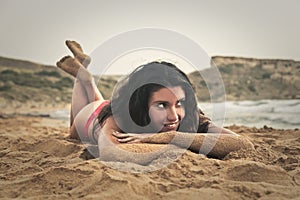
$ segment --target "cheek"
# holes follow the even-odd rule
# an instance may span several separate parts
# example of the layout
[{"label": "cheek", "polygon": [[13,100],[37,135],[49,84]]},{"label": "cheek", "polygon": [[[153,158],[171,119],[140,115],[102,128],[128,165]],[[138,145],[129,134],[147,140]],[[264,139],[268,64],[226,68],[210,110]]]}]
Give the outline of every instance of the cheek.
[{"label": "cheek", "polygon": [[180,114],[181,120],[185,117],[185,111],[182,111],[182,112],[181,116]]},{"label": "cheek", "polygon": [[154,108],[150,108],[149,110],[149,114],[151,121],[151,122],[158,123],[164,122],[164,121],[166,117],[166,112],[164,111],[160,111]]},{"label": "cheek", "polygon": [[180,117],[182,120],[185,116],[185,109],[183,108],[179,108],[181,109],[178,109],[177,113]]}]

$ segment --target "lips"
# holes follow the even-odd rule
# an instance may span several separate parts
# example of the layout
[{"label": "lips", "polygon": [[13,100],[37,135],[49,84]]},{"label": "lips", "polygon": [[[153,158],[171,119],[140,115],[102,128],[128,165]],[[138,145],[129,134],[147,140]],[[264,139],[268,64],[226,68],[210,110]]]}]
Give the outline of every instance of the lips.
[{"label": "lips", "polygon": [[174,121],[176,122],[164,123],[163,126],[162,132],[170,131],[177,130],[177,129],[179,122],[180,121]]}]

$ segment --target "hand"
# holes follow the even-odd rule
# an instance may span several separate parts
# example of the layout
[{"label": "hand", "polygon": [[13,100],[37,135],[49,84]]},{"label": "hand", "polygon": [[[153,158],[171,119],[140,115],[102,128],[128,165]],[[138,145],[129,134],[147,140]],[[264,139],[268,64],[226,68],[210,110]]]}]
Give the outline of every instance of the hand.
[{"label": "hand", "polygon": [[120,143],[129,143],[127,144],[136,143],[143,143],[145,142],[145,138],[147,138],[155,134],[140,134],[126,133],[122,133],[115,131],[111,134],[116,138],[116,140]]}]

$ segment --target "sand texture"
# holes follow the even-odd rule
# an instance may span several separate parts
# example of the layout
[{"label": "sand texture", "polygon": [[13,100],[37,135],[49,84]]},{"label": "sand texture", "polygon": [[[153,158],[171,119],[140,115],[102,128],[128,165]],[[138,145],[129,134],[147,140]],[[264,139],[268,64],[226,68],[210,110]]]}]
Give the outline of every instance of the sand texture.
[{"label": "sand texture", "polygon": [[[84,145],[77,141],[68,138],[68,128],[64,121],[51,119],[47,117],[21,116],[14,115],[0,115],[0,198],[7,199],[13,198],[22,199],[144,199],[268,199],[300,199],[300,130],[277,130],[267,127],[261,129],[236,126],[228,127],[234,131],[249,138],[254,144],[256,150],[232,152],[222,160],[208,158],[205,156],[186,151],[177,159],[166,166],[162,166],[161,169],[142,173],[131,173],[131,169],[142,170],[146,167],[131,163],[110,163],[101,162],[97,159],[91,159]],[[178,150],[174,150],[162,155],[151,162],[162,163],[169,159]],[[111,168],[111,166],[117,166],[126,171]]]}]

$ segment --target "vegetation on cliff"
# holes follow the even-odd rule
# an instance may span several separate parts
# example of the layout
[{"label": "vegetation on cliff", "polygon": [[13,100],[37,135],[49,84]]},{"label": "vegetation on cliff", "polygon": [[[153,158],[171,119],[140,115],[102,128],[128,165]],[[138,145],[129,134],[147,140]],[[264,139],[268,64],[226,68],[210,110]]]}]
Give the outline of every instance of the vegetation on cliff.
[{"label": "vegetation on cliff", "polygon": [[[224,83],[226,96],[226,100],[248,100],[271,99],[291,99],[300,98],[300,62],[289,60],[256,59],[248,58],[226,57],[213,57],[212,59],[214,64],[218,69]],[[26,103],[30,101],[47,104],[67,103],[71,102],[73,78],[60,70],[54,66],[48,66],[31,62],[0,57],[0,103],[3,105],[12,102]],[[214,84],[214,75],[210,78],[203,79],[210,69],[204,69],[203,71],[190,73],[189,76],[196,90],[199,101],[209,101],[213,96],[220,99],[219,92],[215,93],[212,89],[208,90],[206,86]],[[100,89],[106,98],[110,97],[113,88],[119,77],[120,76],[103,76],[98,83]]]}]

